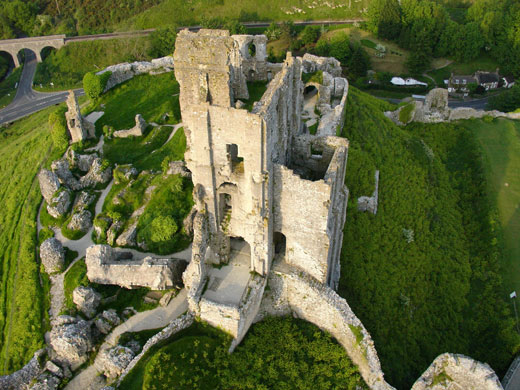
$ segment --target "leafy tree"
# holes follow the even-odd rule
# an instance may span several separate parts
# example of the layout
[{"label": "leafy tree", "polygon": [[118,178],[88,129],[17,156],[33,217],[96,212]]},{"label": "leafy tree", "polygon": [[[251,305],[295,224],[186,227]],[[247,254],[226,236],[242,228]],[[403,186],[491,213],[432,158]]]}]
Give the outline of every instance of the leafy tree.
[{"label": "leafy tree", "polygon": [[401,24],[401,8],[398,0],[376,0],[369,3],[367,27],[379,37],[389,39],[394,39],[400,36]]},{"label": "leafy tree", "polygon": [[492,110],[494,109],[505,112],[510,112],[514,111],[520,107],[520,85],[514,85],[511,89],[500,94],[489,98],[487,109]]},{"label": "leafy tree", "polygon": [[247,34],[247,30],[245,26],[237,20],[229,20],[225,25],[225,29],[229,30],[231,34],[235,35],[236,34]]},{"label": "leafy tree", "polygon": [[360,44],[354,44],[352,50],[352,55],[348,63],[348,68],[350,73],[356,77],[362,77],[366,76],[367,72],[370,68],[370,57],[368,54]]},{"label": "leafy tree", "polygon": [[273,22],[271,22],[271,23],[267,29],[264,33],[267,37],[269,41],[271,41],[279,39],[282,33],[280,27],[277,23]]},{"label": "leafy tree", "polygon": [[342,64],[346,64],[351,56],[351,52],[348,35],[345,33],[335,34],[329,41],[328,44],[328,55],[332,56],[339,60]]},{"label": "leafy tree", "polygon": [[301,42],[305,45],[311,44],[317,41],[320,35],[320,27],[314,26],[306,26],[302,32],[300,36]]},{"label": "leafy tree", "polygon": [[457,61],[468,62],[478,57],[483,46],[484,42],[477,23],[472,22],[467,24],[460,29],[454,40],[456,48],[455,52],[453,53]]},{"label": "leafy tree", "polygon": [[459,35],[459,31],[462,27],[457,23],[449,19],[444,29],[439,38],[439,40],[434,50],[434,55],[437,57],[441,57],[454,56],[457,49],[457,42],[455,38]]},{"label": "leafy tree", "polygon": [[151,44],[149,51],[149,55],[155,58],[162,57],[169,55],[173,55],[177,33],[176,32],[176,27],[173,25],[171,26],[159,28],[151,34],[150,39]]},{"label": "leafy tree", "polygon": [[100,75],[95,75],[97,74],[93,72],[89,72],[84,75],[83,81],[83,87],[87,96],[91,99],[96,99],[100,97],[103,92],[107,82],[111,75],[111,72],[106,72]]}]

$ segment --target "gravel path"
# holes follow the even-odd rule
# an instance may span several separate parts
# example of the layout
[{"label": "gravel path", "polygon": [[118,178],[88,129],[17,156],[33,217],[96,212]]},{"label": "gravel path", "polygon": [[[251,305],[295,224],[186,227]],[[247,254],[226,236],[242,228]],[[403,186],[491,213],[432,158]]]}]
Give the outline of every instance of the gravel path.
[{"label": "gravel path", "polygon": [[65,388],[65,390],[98,390],[102,388],[104,384],[100,381],[96,380],[102,372],[102,366],[99,357],[99,352],[112,347],[116,345],[118,337],[125,332],[136,332],[144,330],[162,328],[168,325],[172,321],[188,310],[188,306],[186,298],[187,292],[183,288],[179,293],[166,307],[158,307],[155,309],[138,313],[120,325],[113,329],[111,333],[106,337],[105,342],[101,345],[94,363],[74,377]]}]

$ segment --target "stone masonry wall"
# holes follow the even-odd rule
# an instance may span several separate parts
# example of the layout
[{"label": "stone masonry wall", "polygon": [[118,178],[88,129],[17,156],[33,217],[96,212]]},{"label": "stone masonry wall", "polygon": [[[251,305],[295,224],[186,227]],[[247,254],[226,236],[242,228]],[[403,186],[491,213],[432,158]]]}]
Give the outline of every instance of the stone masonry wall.
[{"label": "stone masonry wall", "polygon": [[265,295],[261,310],[261,315],[285,315],[292,312],[296,316],[314,324],[331,334],[345,349],[348,355],[357,366],[363,378],[372,390],[389,390],[394,389],[384,379],[378,356],[370,335],[361,322],[353,312],[346,301],[329,288],[295,267],[281,263],[274,265],[268,282],[269,290]]}]

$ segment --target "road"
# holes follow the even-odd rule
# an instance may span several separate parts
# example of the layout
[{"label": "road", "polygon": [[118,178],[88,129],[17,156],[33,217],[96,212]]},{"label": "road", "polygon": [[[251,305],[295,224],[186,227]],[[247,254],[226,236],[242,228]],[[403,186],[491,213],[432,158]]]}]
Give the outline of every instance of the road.
[{"label": "road", "polygon": [[[67,91],[48,93],[35,92],[32,88],[37,62],[35,54],[30,50],[25,50],[25,63],[20,80],[16,95],[11,104],[0,111],[0,124],[9,123],[45,108],[65,101],[68,95]],[[82,89],[78,89],[76,95],[83,95],[84,93]]]}]

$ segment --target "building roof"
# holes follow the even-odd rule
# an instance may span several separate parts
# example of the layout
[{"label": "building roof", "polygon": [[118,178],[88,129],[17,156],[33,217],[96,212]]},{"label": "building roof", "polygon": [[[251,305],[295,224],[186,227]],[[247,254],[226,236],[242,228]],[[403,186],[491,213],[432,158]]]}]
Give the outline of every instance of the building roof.
[{"label": "building roof", "polygon": [[[477,79],[474,76],[470,75],[454,75],[450,78],[450,82],[452,83],[456,83],[458,79],[459,83],[460,84],[465,84],[477,83]],[[466,82],[464,83],[464,79]]]},{"label": "building roof", "polygon": [[494,83],[499,81],[499,78],[497,74],[495,73],[478,73],[477,76],[478,79],[480,84],[489,83]]}]

